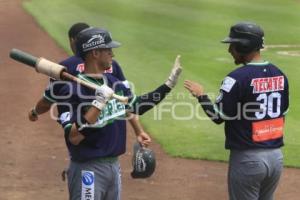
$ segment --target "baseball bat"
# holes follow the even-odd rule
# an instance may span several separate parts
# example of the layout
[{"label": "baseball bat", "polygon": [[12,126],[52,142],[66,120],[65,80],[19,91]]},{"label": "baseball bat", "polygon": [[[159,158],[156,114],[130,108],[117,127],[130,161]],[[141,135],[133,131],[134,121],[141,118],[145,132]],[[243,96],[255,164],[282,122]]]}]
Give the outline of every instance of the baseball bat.
[{"label": "baseball bat", "polygon": [[[10,52],[10,58],[34,68],[38,72],[59,80],[64,80],[73,81],[78,83],[91,89],[92,89],[96,90],[99,86],[95,84],[82,80],[66,72],[65,67],[41,57],[38,58],[32,55],[17,49],[12,49]],[[120,96],[116,94],[113,94],[112,97],[126,104],[128,103],[128,97]]]}]

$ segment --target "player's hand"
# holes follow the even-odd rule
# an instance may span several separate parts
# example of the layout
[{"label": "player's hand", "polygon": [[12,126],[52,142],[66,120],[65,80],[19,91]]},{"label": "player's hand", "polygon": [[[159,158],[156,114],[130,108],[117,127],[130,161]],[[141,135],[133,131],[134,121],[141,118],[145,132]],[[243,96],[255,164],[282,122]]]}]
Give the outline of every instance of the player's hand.
[{"label": "player's hand", "polygon": [[99,103],[99,107],[101,107],[99,109],[104,107],[105,105],[112,96],[114,92],[111,88],[106,85],[103,84],[103,85],[96,89],[95,94],[96,101]]},{"label": "player's hand", "polygon": [[37,121],[38,120],[38,116],[35,110],[34,109],[33,107],[29,112],[28,115],[29,120],[33,122],[33,121]]},{"label": "player's hand", "polygon": [[137,141],[139,142],[141,146],[146,147],[151,143],[151,139],[149,135],[145,132],[141,132],[137,137]]},{"label": "player's hand", "polygon": [[100,110],[102,110],[105,106],[106,104],[112,96],[114,92],[111,88],[104,84],[103,85],[97,88],[95,92],[95,95],[96,101],[93,102],[93,106],[94,106]]},{"label": "player's hand", "polygon": [[204,89],[202,85],[198,83],[188,80],[185,80],[184,82],[184,86],[194,97],[198,97],[204,95]]},{"label": "player's hand", "polygon": [[181,74],[182,70],[182,68],[180,62],[180,55],[176,55],[178,56],[176,58],[171,72],[170,75],[165,83],[169,88],[174,88],[176,84],[180,74]]}]

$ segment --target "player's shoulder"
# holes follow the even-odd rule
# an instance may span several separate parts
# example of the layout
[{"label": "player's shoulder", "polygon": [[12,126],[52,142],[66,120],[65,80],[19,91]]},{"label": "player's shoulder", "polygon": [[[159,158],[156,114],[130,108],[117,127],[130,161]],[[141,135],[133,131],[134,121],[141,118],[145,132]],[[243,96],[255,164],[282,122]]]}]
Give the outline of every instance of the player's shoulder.
[{"label": "player's shoulder", "polygon": [[123,89],[124,88],[128,89],[127,85],[124,84],[124,81],[121,80],[116,77],[112,74],[105,73],[104,76],[104,77],[106,80],[107,84],[111,87],[116,87],[116,86]]},{"label": "player's shoulder", "polygon": [[240,80],[244,78],[243,77],[248,73],[246,72],[247,70],[244,65],[242,66],[241,66],[228,73],[226,77],[224,78],[223,83],[224,81],[231,82],[235,82]]},{"label": "player's shoulder", "polygon": [[61,65],[65,66],[68,72],[73,75],[77,75],[79,73],[84,71],[84,63],[82,59],[80,57],[76,56],[71,56],[66,59],[60,62]]},{"label": "player's shoulder", "polygon": [[267,61],[265,61],[263,62],[256,63],[252,62],[248,63],[244,65],[240,66],[227,75],[233,78],[240,79],[246,78],[244,77],[249,77],[249,75],[254,74],[255,74],[255,71],[261,71],[262,68],[270,68],[274,67],[274,65]]},{"label": "player's shoulder", "polygon": [[112,67],[114,71],[119,71],[121,68],[120,64],[115,60],[113,60],[112,63]]},{"label": "player's shoulder", "polygon": [[239,78],[247,75],[252,69],[250,65],[246,64],[246,65],[239,66],[239,67],[229,73],[228,76],[234,77],[235,78]]},{"label": "player's shoulder", "polygon": [[255,62],[248,63],[245,65],[239,67],[228,74],[227,76],[232,78],[239,82],[246,82],[254,78],[262,77],[267,76],[279,76],[283,75],[285,78],[286,76],[280,69],[280,68],[271,63],[267,61],[263,61],[265,62],[253,63]]},{"label": "player's shoulder", "polygon": [[238,67],[229,73],[228,72],[227,76],[223,79],[221,89],[227,92],[228,92],[235,86],[239,84],[243,84],[243,82],[247,81],[249,77],[252,73],[251,70],[253,69],[247,64]]},{"label": "player's shoulder", "polygon": [[273,70],[282,75],[285,77],[286,77],[285,73],[283,72],[281,68],[274,64],[270,63],[269,62],[269,67],[273,69],[271,70]]},{"label": "player's shoulder", "polygon": [[83,62],[81,58],[77,56],[73,55],[74,56],[71,56],[63,60],[58,64],[60,64],[64,66],[74,65],[72,64],[76,63],[81,63]]},{"label": "player's shoulder", "polygon": [[114,58],[112,61],[112,65],[115,66],[113,65],[120,67],[119,62],[118,64],[118,60],[117,62]]},{"label": "player's shoulder", "polygon": [[114,83],[120,81],[118,78],[111,74],[107,73],[106,74],[105,72],[104,77],[108,82],[113,84]]}]

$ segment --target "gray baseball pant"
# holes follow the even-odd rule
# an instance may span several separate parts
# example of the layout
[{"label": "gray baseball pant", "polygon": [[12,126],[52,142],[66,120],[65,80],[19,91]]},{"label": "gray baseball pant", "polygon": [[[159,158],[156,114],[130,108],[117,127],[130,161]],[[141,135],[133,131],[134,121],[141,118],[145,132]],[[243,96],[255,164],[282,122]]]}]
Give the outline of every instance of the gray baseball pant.
[{"label": "gray baseball pant", "polygon": [[260,149],[239,151],[237,150],[231,150],[230,155],[228,175],[228,180],[229,200],[273,200],[273,195],[279,181],[283,167],[283,155],[280,149]]},{"label": "gray baseball pant", "polygon": [[84,162],[75,162],[71,161],[67,174],[68,178],[69,198],[71,200],[120,200],[121,188],[121,179],[120,166],[119,162],[117,158],[100,158]]}]

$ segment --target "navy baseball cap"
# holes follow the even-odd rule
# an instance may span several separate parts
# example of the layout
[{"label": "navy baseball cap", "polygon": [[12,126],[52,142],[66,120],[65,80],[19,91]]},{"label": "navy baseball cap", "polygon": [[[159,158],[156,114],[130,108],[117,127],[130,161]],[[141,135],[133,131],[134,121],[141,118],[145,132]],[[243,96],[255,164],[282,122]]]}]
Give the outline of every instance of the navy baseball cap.
[{"label": "navy baseball cap", "polygon": [[118,41],[113,41],[111,35],[107,30],[99,28],[90,27],[90,28],[85,29],[82,31],[77,35],[76,46],[77,50],[81,57],[83,57],[83,55],[89,51],[96,49],[100,49],[115,48],[119,47],[121,45]]}]

